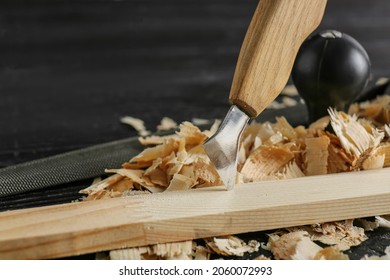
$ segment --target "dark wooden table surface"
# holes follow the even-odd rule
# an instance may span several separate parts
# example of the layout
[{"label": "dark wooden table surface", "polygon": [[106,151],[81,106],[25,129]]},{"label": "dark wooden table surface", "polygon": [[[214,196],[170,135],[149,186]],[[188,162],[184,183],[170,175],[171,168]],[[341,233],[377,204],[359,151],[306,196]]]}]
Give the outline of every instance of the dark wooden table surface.
[{"label": "dark wooden table surface", "polygon": [[[143,119],[150,130],[154,130],[162,117],[167,116],[177,121],[190,120],[195,117],[208,119],[223,118],[229,107],[227,98],[239,50],[252,14],[257,4],[258,0],[119,0],[115,1],[101,0],[63,1],[43,0],[24,1],[0,1],[0,167],[7,166],[91,145],[137,135],[135,131],[118,121],[121,116],[129,115]],[[328,0],[328,5],[320,30],[332,28],[350,34],[363,44],[371,59],[373,77],[390,76],[390,0]],[[390,234],[385,231],[371,247],[383,247],[390,244]],[[12,199],[3,203],[3,210],[12,208]],[[361,252],[367,252],[367,247]]]}]

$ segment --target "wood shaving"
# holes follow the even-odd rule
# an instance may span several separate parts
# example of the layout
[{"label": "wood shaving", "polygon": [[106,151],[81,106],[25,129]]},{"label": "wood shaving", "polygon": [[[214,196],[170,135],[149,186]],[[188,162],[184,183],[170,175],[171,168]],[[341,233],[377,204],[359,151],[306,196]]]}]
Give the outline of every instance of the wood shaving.
[{"label": "wood shaving", "polygon": [[240,171],[244,178],[244,182],[252,182],[270,179],[271,178],[277,178],[273,176],[278,172],[290,162],[294,157],[292,152],[285,148],[272,146],[261,146],[251,153]]},{"label": "wood shaving", "polygon": [[168,135],[166,136],[155,136],[141,137],[138,139],[141,144],[145,146],[154,145],[164,144],[168,139],[177,139],[180,137],[176,135]]},{"label": "wood shaving", "polygon": [[196,180],[195,180],[184,175],[179,174],[175,173],[177,174],[174,174],[171,181],[170,182],[169,186],[167,187],[167,191],[174,191],[187,190],[191,188],[196,184]]},{"label": "wood shaving", "polygon": [[285,105],[284,104],[277,101],[272,101],[267,107],[267,109],[272,109],[276,110],[285,108]]},{"label": "wood shaving", "polygon": [[282,99],[282,103],[287,107],[293,107],[297,105],[299,103],[296,100],[290,97],[283,97]]},{"label": "wood shaving", "polygon": [[168,156],[173,152],[178,150],[179,146],[180,143],[173,138],[168,138],[167,141],[164,141],[163,144],[153,147],[147,148],[139,154],[131,159],[130,162],[139,163],[146,163],[150,166],[152,164],[154,160],[164,158]]},{"label": "wood shaving", "polygon": [[348,112],[351,115],[356,115],[360,118],[364,118],[372,121],[377,124],[388,124],[390,121],[390,95],[382,95],[373,100],[360,103],[361,104],[353,104],[350,108]]},{"label": "wood shaving", "polygon": [[339,139],[344,150],[351,155],[355,156],[359,158],[363,155],[369,150],[371,150],[379,146],[380,143],[384,136],[383,132],[378,131],[377,129],[373,129],[370,134],[358,121],[356,116],[349,116],[343,112],[339,112],[333,109],[329,109],[329,113],[331,118],[331,123],[332,127]]},{"label": "wood shaving", "polygon": [[263,255],[260,255],[255,258],[253,259],[256,260],[271,260],[271,258],[269,257],[267,257]]},{"label": "wood shaving", "polygon": [[386,228],[390,228],[390,216],[376,216],[375,218],[378,222],[379,227]]},{"label": "wood shaving", "polygon": [[151,134],[151,132],[145,129],[144,121],[140,119],[129,116],[125,116],[120,119],[121,122],[128,125],[132,126],[138,133],[141,136],[146,136],[150,134]]},{"label": "wood shaving", "polygon": [[292,96],[290,97],[297,96],[298,96],[298,92],[295,86],[291,84],[292,85],[286,85],[286,87],[282,90],[281,94],[283,95]]},{"label": "wood shaving", "polygon": [[199,245],[195,247],[195,250],[193,258],[195,260],[208,260],[210,259],[211,251],[207,248],[203,246]]},{"label": "wood shaving", "polygon": [[379,77],[375,83],[375,85],[383,85],[387,83],[388,81],[389,83],[389,78],[385,77],[380,77],[380,79]]},{"label": "wood shaving", "polygon": [[317,254],[322,248],[311,240],[308,232],[304,231],[297,231],[285,234],[279,237],[274,236],[270,243],[271,243],[271,250],[276,259],[283,260],[309,260],[314,259]]},{"label": "wood shaving", "polygon": [[306,147],[305,152],[306,174],[307,176],[314,175],[322,175],[328,173],[328,158],[329,152],[328,152],[330,141],[329,136],[323,135],[319,137],[311,137],[305,138],[305,143]]},{"label": "wood shaving", "polygon": [[161,123],[157,126],[157,130],[159,131],[163,131],[175,129],[178,125],[173,119],[166,117],[165,117],[159,122]]},{"label": "wood shaving", "polygon": [[293,107],[297,105],[298,101],[291,97],[295,97],[299,96],[297,90],[295,86],[291,84],[292,85],[286,85],[286,86],[282,91],[280,95],[282,97],[280,102],[276,101],[276,100],[271,103],[267,108],[268,109],[283,109],[289,107]]},{"label": "wood shaving", "polygon": [[204,134],[209,138],[213,136],[217,131],[221,123],[221,120],[217,119],[216,119],[212,125],[209,130],[204,130],[203,133]]},{"label": "wood shaving", "polygon": [[328,174],[343,172],[351,171],[356,164],[356,158],[346,153],[344,149],[341,145],[340,141],[336,136],[327,134],[330,136],[330,143],[328,151]]},{"label": "wood shaving", "polygon": [[378,219],[371,220],[364,218],[358,218],[360,219],[355,219],[354,222],[355,224],[364,229],[364,231],[373,231],[378,228],[379,228],[379,223]]},{"label": "wood shaving", "polygon": [[282,171],[276,174],[276,177],[279,179],[291,179],[295,178],[304,177],[305,175],[299,167],[295,161],[292,161],[286,165],[282,170]]},{"label": "wood shaving", "polygon": [[372,152],[362,163],[362,169],[366,170],[373,169],[383,168],[384,167],[385,159],[385,155],[383,154],[379,154],[376,152]]},{"label": "wood shaving", "polygon": [[226,237],[216,237],[206,240],[206,244],[208,248],[209,248],[214,252],[220,255],[227,256],[242,256],[246,253],[251,253],[259,251],[260,244],[257,240],[252,240],[247,243],[235,236],[228,236]]},{"label": "wood shaving", "polygon": [[210,124],[210,120],[201,118],[192,118],[191,122],[195,125],[198,126],[206,125]]},{"label": "wood shaving", "polygon": [[347,260],[349,259],[348,255],[345,254],[338,249],[338,248],[333,246],[329,246],[317,252],[313,259],[316,260]]},{"label": "wood shaving", "polygon": [[194,146],[203,144],[203,143],[207,138],[207,137],[200,129],[189,122],[182,122],[184,123],[180,124],[180,129],[177,133],[182,139],[183,137],[185,141],[185,145],[192,145]]},{"label": "wood shaving", "polygon": [[290,97],[286,96],[282,97],[280,102],[276,101],[276,100],[270,103],[267,107],[267,109],[273,109],[275,110],[282,109],[290,107],[293,107],[297,105],[298,103],[298,101]]},{"label": "wood shaving", "polygon": [[116,173],[120,175],[133,181],[133,182],[141,184],[145,182],[141,179],[143,174],[144,174],[144,171],[140,170],[136,170],[121,168],[123,169],[106,169],[105,171],[108,173]]},{"label": "wood shaving", "polygon": [[297,133],[295,130],[288,122],[284,117],[278,117],[276,118],[276,122],[273,126],[273,129],[282,134],[284,140],[290,141],[297,140]]},{"label": "wood shaving", "polygon": [[388,219],[387,216],[376,216],[375,215],[374,220],[365,218],[354,219],[356,220],[354,222],[364,229],[366,231],[372,231],[380,227],[385,228],[390,228],[390,216]]},{"label": "wood shaving", "polygon": [[210,163],[208,159],[207,160],[200,158],[193,165],[193,172],[194,176],[199,183],[200,181],[202,187],[207,186],[213,186],[222,185],[223,183],[215,169]]},{"label": "wood shaving", "polygon": [[377,152],[378,155],[382,155],[384,156],[384,160],[383,167],[390,167],[390,143],[383,143],[378,147]]},{"label": "wood shaving", "polygon": [[364,232],[364,229],[353,225],[353,220],[346,220],[344,221],[333,222],[314,225],[311,228],[312,232],[311,236],[312,240],[319,241],[324,244],[337,246],[338,249],[342,251],[347,250],[352,246],[356,246],[368,239]]},{"label": "wood shaving", "polygon": [[110,251],[109,256],[111,260],[179,260],[188,260],[192,259],[193,251],[195,246],[194,242],[190,241],[183,241],[185,242],[180,242],[160,244],[131,248],[114,250]]},{"label": "wood shaving", "polygon": [[384,130],[388,138],[389,136],[390,138],[390,128],[389,124],[385,124],[384,126]]},{"label": "wood shaving", "polygon": [[309,130],[315,131],[319,130],[323,132],[330,123],[330,118],[328,115],[317,120],[309,125]]},{"label": "wood shaving", "polygon": [[103,180],[98,180],[96,181],[94,180],[93,184],[89,187],[80,191],[81,194],[84,194],[89,195],[83,199],[86,200],[92,200],[108,198],[113,197],[111,196],[112,190],[112,186],[123,179],[123,176],[117,174],[113,176],[111,176]]}]

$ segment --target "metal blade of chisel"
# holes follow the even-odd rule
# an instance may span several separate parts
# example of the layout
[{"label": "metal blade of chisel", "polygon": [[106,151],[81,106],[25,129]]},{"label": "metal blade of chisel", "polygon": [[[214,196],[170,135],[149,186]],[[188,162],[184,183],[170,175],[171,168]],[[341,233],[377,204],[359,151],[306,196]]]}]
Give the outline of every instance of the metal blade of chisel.
[{"label": "metal blade of chisel", "polygon": [[231,190],[234,186],[236,177],[237,153],[238,143],[242,132],[249,120],[249,116],[239,109],[237,106],[233,105],[225,118],[216,134],[212,137],[203,145],[205,150],[218,172],[228,190]]}]

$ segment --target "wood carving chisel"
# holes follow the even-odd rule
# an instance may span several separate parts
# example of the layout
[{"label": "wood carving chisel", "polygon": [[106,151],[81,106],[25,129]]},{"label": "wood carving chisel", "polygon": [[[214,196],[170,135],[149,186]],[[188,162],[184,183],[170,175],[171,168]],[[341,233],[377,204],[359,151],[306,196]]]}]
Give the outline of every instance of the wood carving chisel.
[{"label": "wood carving chisel", "polygon": [[217,170],[228,190],[234,189],[236,174],[237,149],[241,133],[250,119],[258,116],[279,94],[287,83],[297,53],[302,43],[318,26],[323,16],[327,0],[261,0],[256,9],[244,39],[238,59],[230,92],[229,100],[232,105],[220,128],[215,135],[204,144],[205,150]]}]

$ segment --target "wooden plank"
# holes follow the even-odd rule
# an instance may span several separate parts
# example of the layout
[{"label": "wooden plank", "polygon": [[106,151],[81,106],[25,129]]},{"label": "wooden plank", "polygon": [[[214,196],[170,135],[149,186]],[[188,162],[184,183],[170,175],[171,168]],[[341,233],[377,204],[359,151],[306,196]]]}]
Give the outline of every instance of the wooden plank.
[{"label": "wooden plank", "polygon": [[179,192],[169,192],[97,201],[75,203],[12,211],[0,213],[0,259],[32,259],[53,258],[111,249],[185,240],[230,234],[259,231],[284,227],[375,215],[390,214],[390,168],[377,170],[308,177],[279,181],[272,181],[240,185],[230,192],[225,191],[220,187]]}]

